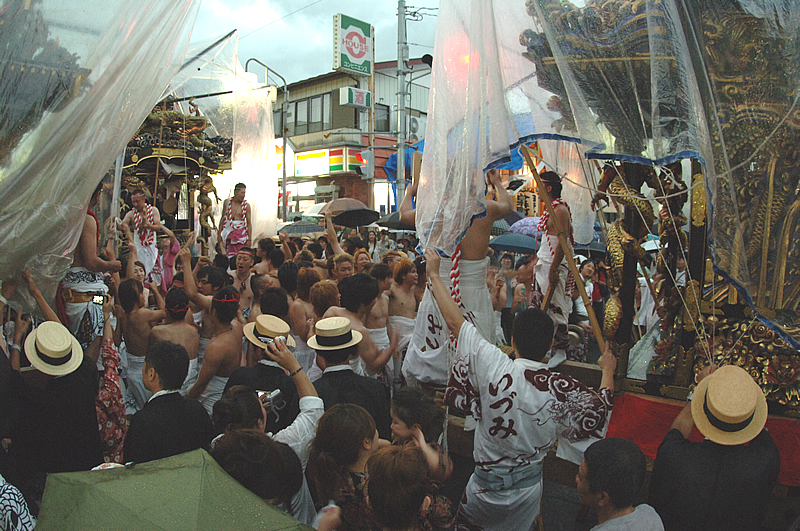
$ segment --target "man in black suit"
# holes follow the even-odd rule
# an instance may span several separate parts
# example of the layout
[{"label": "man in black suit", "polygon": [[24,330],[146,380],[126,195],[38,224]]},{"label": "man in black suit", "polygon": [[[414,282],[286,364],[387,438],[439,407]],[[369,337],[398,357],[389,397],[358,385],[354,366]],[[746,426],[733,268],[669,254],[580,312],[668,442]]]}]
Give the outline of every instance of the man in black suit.
[{"label": "man in black suit", "polygon": [[167,341],[160,341],[150,345],[144,361],[143,380],[145,388],[153,394],[142,410],[132,416],[124,445],[123,453],[124,461],[141,463],[175,455],[200,448],[207,448],[214,434],[212,422],[203,406],[197,401],[184,398],[179,392],[188,371],[189,361],[186,349],[181,345]]},{"label": "man in black suit", "polygon": [[269,343],[277,337],[284,337],[288,347],[296,347],[295,340],[291,337],[290,326],[283,320],[273,315],[261,314],[255,321],[244,326],[244,333],[249,342],[254,345],[258,362],[254,367],[239,367],[231,374],[225,387],[225,392],[235,385],[244,385],[255,391],[263,391],[270,392],[279,390],[282,394],[267,410],[266,432],[275,433],[289,426],[299,414],[299,396],[293,380],[277,362],[271,360],[265,353]]},{"label": "man in black suit", "polygon": [[308,345],[317,352],[317,362],[324,371],[322,377],[314,383],[319,397],[323,399],[326,411],[337,404],[344,403],[356,404],[363,407],[373,416],[380,438],[390,440],[391,434],[390,397],[388,388],[378,380],[358,375],[351,369],[348,359],[357,354],[358,344],[363,336],[358,330],[351,330],[350,318],[345,317],[330,317],[316,322],[316,335],[309,338]]}]

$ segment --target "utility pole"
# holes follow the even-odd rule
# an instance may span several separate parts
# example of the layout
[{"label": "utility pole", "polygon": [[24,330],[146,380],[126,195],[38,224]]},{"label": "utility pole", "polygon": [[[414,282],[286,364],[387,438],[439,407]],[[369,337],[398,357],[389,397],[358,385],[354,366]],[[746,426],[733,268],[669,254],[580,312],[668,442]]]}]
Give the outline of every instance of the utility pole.
[{"label": "utility pole", "polygon": [[405,0],[398,0],[398,25],[397,80],[397,129],[398,133],[397,140],[397,196],[401,202],[405,192],[405,155],[406,133],[406,81],[408,50],[406,39],[406,5]]}]

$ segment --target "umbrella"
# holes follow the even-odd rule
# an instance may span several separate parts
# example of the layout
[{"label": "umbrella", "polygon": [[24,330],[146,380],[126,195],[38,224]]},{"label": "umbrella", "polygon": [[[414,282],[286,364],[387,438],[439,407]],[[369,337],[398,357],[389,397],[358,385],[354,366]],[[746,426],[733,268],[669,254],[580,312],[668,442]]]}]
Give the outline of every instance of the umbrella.
[{"label": "umbrella", "polygon": [[534,254],[537,250],[539,245],[536,239],[521,234],[507,233],[496,237],[489,243],[489,247],[497,251],[504,251],[522,254]]},{"label": "umbrella", "polygon": [[517,234],[525,235],[534,238],[541,238],[542,232],[538,230],[538,225],[541,217],[526,217],[512,224],[509,229],[510,232]]},{"label": "umbrella", "polygon": [[251,492],[226,473],[204,449],[129,467],[94,471],[49,474],[36,529],[187,529],[252,529],[291,530],[310,529],[267,503]]},{"label": "umbrella", "polygon": [[386,228],[393,229],[413,231],[415,230],[415,226],[406,224],[400,221],[400,213],[396,211],[386,215],[377,220],[378,225]]},{"label": "umbrella", "polygon": [[285,232],[289,235],[323,232],[326,230],[318,224],[305,221],[298,221],[281,228],[279,232]]},{"label": "umbrella", "polygon": [[501,219],[494,222],[490,234],[495,236],[504,234],[509,232],[509,225],[505,219]]},{"label": "umbrella", "polygon": [[325,214],[326,212],[330,212],[335,215],[344,211],[361,208],[364,209],[368,209],[367,205],[357,199],[349,198],[338,198],[327,203],[317,212],[320,214]]},{"label": "umbrella", "polygon": [[514,210],[508,215],[504,219],[509,226],[526,217],[524,213]]},{"label": "umbrella", "polygon": [[379,212],[366,208],[351,208],[334,215],[332,219],[335,224],[348,227],[356,227],[365,226],[375,222],[380,216]]}]

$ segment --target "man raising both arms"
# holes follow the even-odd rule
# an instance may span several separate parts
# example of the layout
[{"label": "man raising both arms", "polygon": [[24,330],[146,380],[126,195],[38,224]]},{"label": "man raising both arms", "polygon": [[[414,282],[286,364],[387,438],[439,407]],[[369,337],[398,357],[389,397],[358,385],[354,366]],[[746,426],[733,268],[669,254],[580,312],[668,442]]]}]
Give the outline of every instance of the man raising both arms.
[{"label": "man raising both arms", "polygon": [[[512,200],[502,183],[498,170],[489,170],[487,176],[496,193],[496,200],[486,200],[486,216],[473,221],[459,245],[461,250],[459,283],[464,316],[473,323],[488,342],[495,344],[495,323],[493,306],[486,282],[489,260],[486,254],[493,223],[512,212]],[[408,347],[403,367],[403,375],[410,384],[415,381],[445,386],[449,376],[447,361],[447,344],[449,332],[430,290],[426,290],[419,305],[413,336]],[[404,198],[400,208],[402,222],[415,224],[415,212],[411,205],[412,199],[416,194],[418,183],[414,182]],[[442,260],[439,273],[450,290],[449,278],[452,265],[451,260]],[[431,275],[430,264],[426,271]]]},{"label": "man raising both arms", "polygon": [[252,234],[251,212],[248,204],[245,199],[246,187],[244,183],[237,183],[234,188],[233,197],[226,199],[223,204],[223,213],[218,226],[221,227],[220,242],[225,249],[226,254],[230,259],[237,254],[241,247],[250,247]]},{"label": "man raising both arms", "polygon": [[473,457],[476,467],[466,487],[456,518],[456,527],[489,530],[531,529],[540,509],[542,486],[542,464],[549,447],[558,441],[558,455],[576,461],[575,450],[580,455],[593,439],[604,437],[612,404],[616,359],[611,352],[609,342],[598,363],[602,371],[600,389],[597,393],[569,376],[551,371],[541,362],[552,344],[553,323],[546,313],[536,308],[529,308],[517,315],[512,327],[512,347],[515,351],[513,360],[481,336],[476,327],[465,319],[439,274],[440,256],[430,248],[425,252],[431,289],[449,329],[458,339],[454,372],[462,377],[451,379],[444,402],[471,411],[478,417],[475,431]]},{"label": "man raising both arms", "polygon": [[131,194],[132,209],[125,214],[122,223],[132,228],[135,233],[134,238],[139,260],[144,264],[146,277],[152,272],[158,258],[158,249],[156,241],[156,231],[161,230],[161,221],[158,209],[147,203],[143,190],[136,188]]}]

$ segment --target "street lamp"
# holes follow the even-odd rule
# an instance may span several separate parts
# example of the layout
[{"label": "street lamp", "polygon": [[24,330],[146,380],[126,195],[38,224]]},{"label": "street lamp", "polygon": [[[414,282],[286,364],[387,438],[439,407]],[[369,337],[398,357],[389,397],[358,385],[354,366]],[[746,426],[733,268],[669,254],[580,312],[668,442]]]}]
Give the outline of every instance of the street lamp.
[{"label": "street lamp", "polygon": [[288,201],[286,188],[287,184],[286,163],[287,141],[287,130],[285,126],[285,122],[287,101],[289,97],[288,87],[285,78],[270,68],[262,62],[254,58],[249,58],[245,65],[245,71],[248,72],[248,64],[252,61],[257,63],[266,69],[265,83],[268,83],[268,79],[270,72],[279,78],[283,81],[284,91],[281,106],[281,127],[283,148],[282,151],[282,184],[281,188],[282,194],[282,219],[286,222],[288,215]]}]

